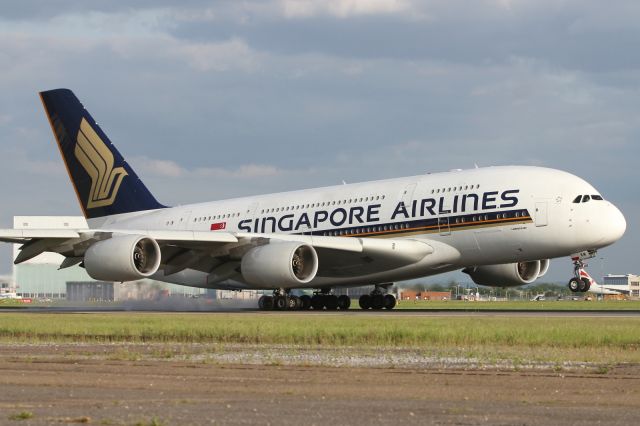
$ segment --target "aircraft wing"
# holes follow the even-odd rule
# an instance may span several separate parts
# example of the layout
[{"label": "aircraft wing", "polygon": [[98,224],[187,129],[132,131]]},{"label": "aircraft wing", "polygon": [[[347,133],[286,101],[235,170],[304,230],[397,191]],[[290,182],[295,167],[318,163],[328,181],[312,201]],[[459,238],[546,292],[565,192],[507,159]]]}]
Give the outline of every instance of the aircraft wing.
[{"label": "aircraft wing", "polygon": [[237,268],[242,258],[249,250],[260,245],[282,242],[301,242],[314,247],[318,256],[319,269],[317,275],[321,277],[338,278],[365,275],[394,269],[413,264],[434,253],[433,242],[423,240],[344,237],[277,234],[232,233],[221,231],[210,232],[186,231],[102,229],[52,230],[10,230],[0,230],[0,241],[23,244],[15,263],[21,263],[47,251],[59,253],[67,257],[61,268],[80,263],[87,248],[96,242],[123,235],[138,235],[153,238],[161,248],[162,254],[161,266],[166,277],[188,268],[210,273],[215,270]]}]

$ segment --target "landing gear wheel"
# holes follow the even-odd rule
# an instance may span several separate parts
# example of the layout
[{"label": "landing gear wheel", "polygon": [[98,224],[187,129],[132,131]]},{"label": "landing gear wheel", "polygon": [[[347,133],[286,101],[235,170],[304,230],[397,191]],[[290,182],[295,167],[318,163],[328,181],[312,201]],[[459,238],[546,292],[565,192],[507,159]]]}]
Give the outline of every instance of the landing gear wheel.
[{"label": "landing gear wheel", "polygon": [[299,299],[297,296],[290,296],[288,299],[288,309],[291,310],[295,310],[299,309],[300,304]]},{"label": "landing gear wheel", "polygon": [[580,279],[579,282],[579,292],[583,292],[587,291],[588,281]]},{"label": "landing gear wheel", "polygon": [[324,297],[321,295],[315,294],[311,299],[311,306],[312,306],[314,310],[323,310],[324,306]]},{"label": "landing gear wheel", "polygon": [[359,297],[359,305],[361,309],[366,310],[370,308],[371,306],[371,301],[372,297],[370,295],[366,294]]},{"label": "landing gear wheel", "polygon": [[327,310],[337,310],[339,305],[338,304],[338,297],[334,295],[327,295],[325,296],[324,297],[324,304]]},{"label": "landing gear wheel", "polygon": [[376,294],[372,296],[371,304],[371,308],[375,310],[380,310],[384,308],[384,296],[381,294]]},{"label": "landing gear wheel", "polygon": [[274,303],[273,301],[273,297],[264,295],[259,298],[258,302],[258,306],[260,310],[272,310],[273,308]]},{"label": "landing gear wheel", "polygon": [[580,287],[584,285],[583,283],[576,278],[573,278],[569,280],[568,286],[571,292],[577,292],[581,291],[580,288]]},{"label": "landing gear wheel", "polygon": [[351,303],[351,299],[347,296],[346,295],[342,295],[337,298],[337,304],[339,309],[341,310],[345,310],[349,309]]},{"label": "landing gear wheel", "polygon": [[385,295],[384,296],[384,308],[388,310],[392,309],[396,306],[397,302],[395,297],[391,294],[387,294]]},{"label": "landing gear wheel", "polygon": [[591,283],[589,279],[583,277],[581,280],[583,282],[584,286],[584,290],[581,291],[587,292],[589,291]]},{"label": "landing gear wheel", "polygon": [[285,310],[288,308],[289,304],[288,298],[285,296],[276,296],[274,300],[274,305],[275,309],[280,310]]},{"label": "landing gear wheel", "polygon": [[300,295],[301,309],[304,310],[309,310],[311,307],[311,297],[307,295],[302,295],[301,297]]}]

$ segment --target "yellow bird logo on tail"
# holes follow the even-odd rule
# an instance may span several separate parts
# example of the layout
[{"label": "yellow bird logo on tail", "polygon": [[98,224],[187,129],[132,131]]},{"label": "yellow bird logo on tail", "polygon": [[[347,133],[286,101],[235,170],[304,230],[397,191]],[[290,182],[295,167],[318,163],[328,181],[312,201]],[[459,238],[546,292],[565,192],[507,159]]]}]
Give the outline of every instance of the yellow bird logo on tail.
[{"label": "yellow bird logo on tail", "polygon": [[77,137],[77,142],[74,152],[77,159],[91,178],[91,187],[87,203],[87,209],[109,206],[113,204],[123,179],[128,174],[123,167],[118,167],[114,168],[114,157],[112,153],[84,117],[81,122]]}]

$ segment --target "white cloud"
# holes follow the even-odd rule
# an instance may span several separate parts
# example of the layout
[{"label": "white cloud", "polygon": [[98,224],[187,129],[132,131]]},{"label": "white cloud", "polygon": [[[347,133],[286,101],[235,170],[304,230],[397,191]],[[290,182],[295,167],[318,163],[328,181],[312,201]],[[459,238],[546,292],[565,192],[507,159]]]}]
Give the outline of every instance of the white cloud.
[{"label": "white cloud", "polygon": [[147,174],[156,176],[173,177],[178,177],[183,175],[185,171],[180,165],[173,161],[169,160],[152,159],[147,157],[133,157],[130,162],[137,174],[142,175]]},{"label": "white cloud", "polygon": [[133,157],[130,162],[135,171],[141,178],[145,175],[158,177],[179,178],[209,178],[213,177],[218,178],[251,179],[265,177],[274,177],[286,172],[272,165],[256,164],[247,164],[241,165],[236,168],[208,167],[200,167],[193,169],[186,168],[171,160],[154,159],[146,157]]},{"label": "white cloud", "polygon": [[199,71],[226,71],[232,69],[237,69],[245,71],[251,71],[257,68],[259,61],[259,54],[255,52],[242,40],[235,38],[227,41],[216,43],[196,43],[174,42],[173,52],[179,57],[182,56],[187,60],[191,67]]},{"label": "white cloud", "polygon": [[235,179],[251,179],[265,177],[274,177],[285,172],[272,165],[246,164],[234,169],[222,168],[198,168],[194,170],[193,174],[198,177],[232,178]]},{"label": "white cloud", "polygon": [[403,0],[281,0],[280,4],[285,17],[290,18],[306,18],[321,15],[328,15],[340,18],[346,18],[363,15],[372,15],[393,14],[409,10],[411,6],[410,2]]}]

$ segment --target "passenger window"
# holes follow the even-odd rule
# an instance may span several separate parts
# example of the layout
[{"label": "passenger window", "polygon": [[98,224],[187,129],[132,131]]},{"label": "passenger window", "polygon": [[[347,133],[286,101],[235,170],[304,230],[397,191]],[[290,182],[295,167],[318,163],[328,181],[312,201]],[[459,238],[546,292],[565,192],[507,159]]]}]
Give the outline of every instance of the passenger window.
[{"label": "passenger window", "polygon": [[583,196],[579,195],[573,200],[573,203],[580,203],[582,198],[582,197]]}]

